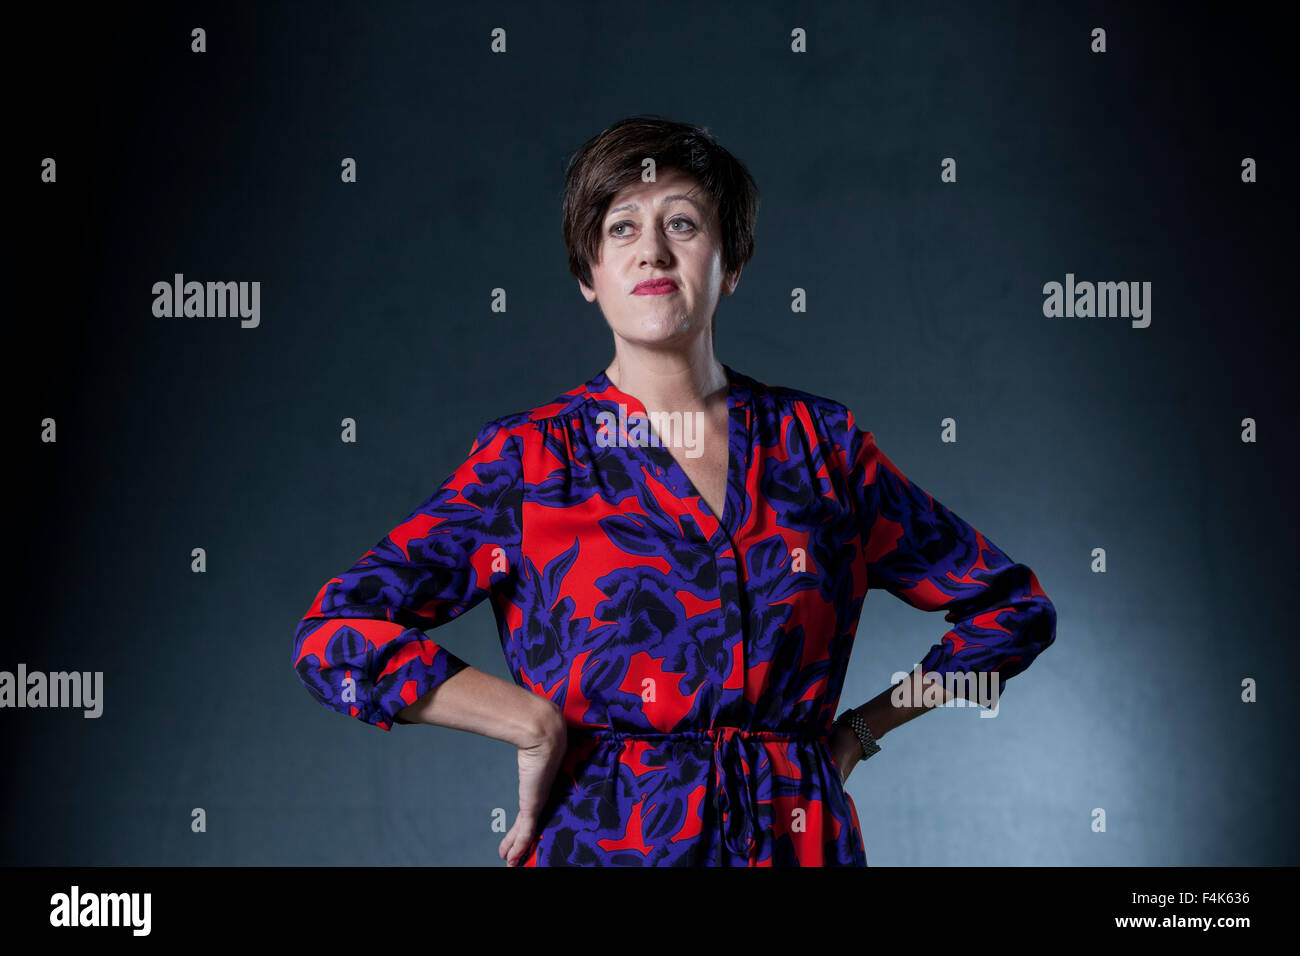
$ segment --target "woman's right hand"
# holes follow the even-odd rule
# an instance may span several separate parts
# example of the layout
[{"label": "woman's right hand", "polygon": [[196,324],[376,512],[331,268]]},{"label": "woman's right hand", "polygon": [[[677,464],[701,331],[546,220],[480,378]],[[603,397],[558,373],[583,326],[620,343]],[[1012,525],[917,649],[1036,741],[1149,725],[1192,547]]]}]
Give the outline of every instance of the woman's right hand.
[{"label": "woman's right hand", "polygon": [[525,858],[538,834],[539,817],[550,796],[552,786],[567,748],[567,726],[559,708],[549,701],[550,708],[541,725],[534,743],[518,748],[519,790],[519,811],[514,824],[501,841],[498,853],[511,866],[516,866]]},{"label": "woman's right hand", "polygon": [[845,725],[836,724],[831,732],[827,746],[831,754],[832,760],[841,777],[841,785],[845,784],[862,755],[862,746],[855,733]]}]

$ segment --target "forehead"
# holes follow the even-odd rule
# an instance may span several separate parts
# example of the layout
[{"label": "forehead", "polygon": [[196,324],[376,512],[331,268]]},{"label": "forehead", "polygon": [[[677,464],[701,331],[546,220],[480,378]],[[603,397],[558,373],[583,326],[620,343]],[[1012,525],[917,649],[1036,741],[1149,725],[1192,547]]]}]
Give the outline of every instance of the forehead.
[{"label": "forehead", "polygon": [[[657,170],[657,181],[648,183],[637,181],[624,187],[610,200],[607,215],[620,211],[627,211],[626,207],[633,205],[642,210],[668,204],[668,197],[686,195],[706,213],[711,213],[713,204],[711,198],[694,177],[687,173],[674,169]],[[676,199],[671,205],[692,206],[691,202]]]}]

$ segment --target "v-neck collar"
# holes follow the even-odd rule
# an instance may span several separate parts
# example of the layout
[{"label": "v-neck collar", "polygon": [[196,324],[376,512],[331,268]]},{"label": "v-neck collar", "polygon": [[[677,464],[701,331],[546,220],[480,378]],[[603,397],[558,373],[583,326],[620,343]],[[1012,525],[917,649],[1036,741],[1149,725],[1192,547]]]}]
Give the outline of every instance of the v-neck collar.
[{"label": "v-neck collar", "polygon": [[[643,415],[647,415],[646,409],[640,400],[616,387],[603,368],[583,386],[585,394],[597,402],[610,406],[611,410],[617,411],[617,406],[620,402],[624,404],[629,415],[634,409]],[[737,372],[725,363],[721,363],[728,380],[728,411],[744,406],[750,399],[749,378]]]},{"label": "v-neck collar", "polygon": [[[726,489],[723,515],[716,515],[672,454],[664,447],[653,444],[632,446],[658,468],[671,470],[678,485],[689,488],[702,513],[710,516],[729,536],[733,536],[743,518],[744,490],[748,463],[751,385],[748,377],[721,362],[728,380],[728,457]],[[585,395],[603,409],[618,415],[620,403],[627,418],[635,414],[650,418],[641,400],[617,388],[603,368],[583,385]]]}]

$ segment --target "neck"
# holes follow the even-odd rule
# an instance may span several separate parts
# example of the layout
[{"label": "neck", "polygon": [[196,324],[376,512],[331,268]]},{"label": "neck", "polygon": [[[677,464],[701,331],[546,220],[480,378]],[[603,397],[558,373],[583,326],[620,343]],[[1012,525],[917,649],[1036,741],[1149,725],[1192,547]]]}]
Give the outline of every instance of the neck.
[{"label": "neck", "polygon": [[616,356],[604,372],[616,388],[639,399],[648,411],[693,411],[706,409],[720,397],[725,400],[728,383],[725,369],[712,353],[711,344],[700,339],[698,347],[694,347],[687,353],[650,350],[616,341]]}]

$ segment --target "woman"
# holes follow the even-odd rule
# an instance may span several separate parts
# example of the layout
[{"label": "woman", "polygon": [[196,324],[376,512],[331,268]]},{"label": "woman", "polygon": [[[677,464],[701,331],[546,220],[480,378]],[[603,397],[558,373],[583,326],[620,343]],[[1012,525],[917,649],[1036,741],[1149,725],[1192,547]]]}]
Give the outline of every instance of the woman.
[{"label": "woman", "polygon": [[[485,734],[518,747],[520,812],[498,848],[509,865],[867,865],[857,812],[843,784],[876,740],[935,703],[918,697],[896,707],[888,690],[833,723],[863,600],[870,585],[926,611],[945,610],[952,626],[919,665],[928,676],[987,673],[998,690],[1055,639],[1055,611],[1033,573],[903,476],[845,406],[825,397],[759,383],[714,358],[712,322],[721,294],[732,294],[752,250],[758,191],[745,168],[700,127],[637,116],[616,124],[586,143],[570,161],[562,210],[570,267],[586,300],[598,303],[614,335],[614,356],[607,368],[552,401],[484,424],[464,461],[432,495],[351,568],[326,583],[296,629],[293,658],[297,673],[321,704],[386,730],[394,723],[427,723]],[[490,597],[514,685],[473,668],[424,634]]]}]

